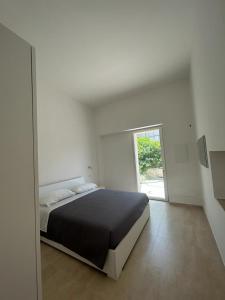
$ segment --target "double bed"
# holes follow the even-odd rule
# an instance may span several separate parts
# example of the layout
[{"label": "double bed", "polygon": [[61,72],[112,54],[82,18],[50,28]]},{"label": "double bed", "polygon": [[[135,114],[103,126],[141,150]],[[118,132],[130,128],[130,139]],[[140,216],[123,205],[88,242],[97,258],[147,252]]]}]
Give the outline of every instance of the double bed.
[{"label": "double bed", "polygon": [[[90,191],[78,194],[58,202],[48,207],[40,206],[40,218],[41,240],[46,243],[72,256],[105,273],[110,277],[114,279],[118,279],[125,263],[131,251],[149,218],[149,205],[147,195],[140,193],[135,193],[114,191],[105,189],[95,188]],[[40,197],[46,196],[49,192],[63,188],[70,189],[85,183],[83,176],[73,179],[39,187],[39,193]]]}]

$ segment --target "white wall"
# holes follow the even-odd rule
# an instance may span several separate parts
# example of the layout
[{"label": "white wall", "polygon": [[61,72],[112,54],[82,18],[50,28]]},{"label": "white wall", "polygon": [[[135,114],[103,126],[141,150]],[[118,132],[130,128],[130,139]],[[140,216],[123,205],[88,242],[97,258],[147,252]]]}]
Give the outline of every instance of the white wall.
[{"label": "white wall", "polygon": [[[197,136],[206,135],[208,150],[225,150],[225,21],[225,2],[217,0],[198,0],[199,7],[197,13],[196,36],[194,42],[194,46],[192,58],[192,78],[193,84],[194,104],[197,132]],[[213,196],[212,179],[210,170],[203,167],[201,168],[204,196],[204,208],[222,256],[225,264],[225,212],[217,201]]]},{"label": "white wall", "polygon": [[[96,149],[95,136],[93,122],[93,115],[91,109],[84,104],[82,104],[62,94],[57,93],[39,82],[37,93],[38,115],[38,145],[39,167],[39,183],[44,184],[52,182],[82,175],[88,180],[92,180],[96,181]],[[92,166],[94,170],[88,170],[88,166]]]},{"label": "white wall", "polygon": [[[164,144],[166,153],[166,157],[168,181],[168,189],[170,201],[184,203],[201,205],[201,191],[199,175],[199,168],[197,158],[194,129],[189,127],[189,124],[193,122],[193,116],[191,102],[191,93],[189,80],[181,80],[176,82],[157,87],[141,93],[130,95],[119,101],[103,105],[95,109],[96,128],[98,136],[102,136],[121,131],[134,128],[162,123],[164,128]],[[131,151],[124,152],[117,161],[114,153],[106,159],[111,161],[112,168],[118,167],[120,171],[118,174],[126,189],[133,190],[134,186],[128,186],[128,182],[124,180],[128,173],[127,168],[122,161],[127,161],[126,156]],[[104,146],[102,147],[101,137],[98,145],[99,155],[100,181],[104,184],[105,171],[104,164]],[[186,161],[181,163],[178,158],[180,153],[185,146],[188,150],[188,156]],[[135,171],[130,170],[130,184],[135,182]],[[114,142],[113,153],[116,151]],[[109,135],[108,139],[112,138],[114,135]],[[107,185],[113,185],[107,180]],[[115,189],[118,186],[113,183]],[[119,141],[117,151],[119,152]]]}]

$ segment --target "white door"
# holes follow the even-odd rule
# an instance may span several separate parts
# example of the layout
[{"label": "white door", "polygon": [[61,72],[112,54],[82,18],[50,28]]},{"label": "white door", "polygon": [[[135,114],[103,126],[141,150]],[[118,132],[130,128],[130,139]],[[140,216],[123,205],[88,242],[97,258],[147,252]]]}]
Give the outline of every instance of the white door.
[{"label": "white door", "polygon": [[35,209],[34,149],[33,132],[34,125],[33,120],[33,114],[32,63],[32,49],[30,45],[0,24],[0,143],[0,202],[1,206],[0,213],[0,292],[0,299],[5,300],[32,300],[37,299],[37,259],[36,236]]}]

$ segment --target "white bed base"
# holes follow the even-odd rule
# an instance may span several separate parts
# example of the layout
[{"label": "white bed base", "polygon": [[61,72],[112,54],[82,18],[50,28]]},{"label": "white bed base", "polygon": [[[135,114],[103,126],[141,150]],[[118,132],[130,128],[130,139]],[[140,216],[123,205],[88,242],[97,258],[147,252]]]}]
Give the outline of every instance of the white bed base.
[{"label": "white bed base", "polygon": [[[41,241],[52,246],[53,247],[81,261],[107,274],[107,276],[115,280],[118,279],[125,264],[135,244],[150,216],[150,208],[148,204],[143,212],[141,216],[135,223],[127,234],[115,249],[109,249],[104,267],[103,269],[100,269],[89,261],[72,251],[60,244],[41,236]],[[53,189],[65,187],[67,188],[71,187],[67,180],[65,185],[61,182],[57,184],[40,187],[40,189],[44,188],[44,192],[49,191]],[[82,182],[83,180],[81,177],[77,178],[77,182]],[[72,185],[76,179],[72,179],[70,182]]]}]

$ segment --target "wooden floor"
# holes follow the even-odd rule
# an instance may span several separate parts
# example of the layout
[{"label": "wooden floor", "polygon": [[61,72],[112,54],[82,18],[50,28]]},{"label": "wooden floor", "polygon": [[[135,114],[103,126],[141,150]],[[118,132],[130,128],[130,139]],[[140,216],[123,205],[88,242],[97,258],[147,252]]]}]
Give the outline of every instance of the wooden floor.
[{"label": "wooden floor", "polygon": [[201,208],[185,206],[176,206],[161,202],[151,201],[151,217],[129,258],[118,281],[114,281],[103,274],[72,258],[42,243],[42,268],[44,300],[111,300],[143,300],[147,299],[152,300],[183,300],[187,299],[194,300],[225,300],[225,269],[223,265],[206,218]]}]

